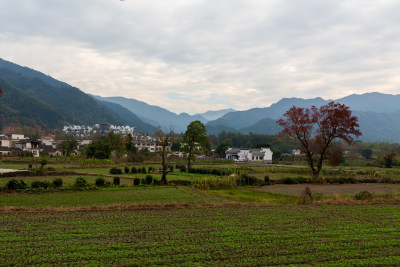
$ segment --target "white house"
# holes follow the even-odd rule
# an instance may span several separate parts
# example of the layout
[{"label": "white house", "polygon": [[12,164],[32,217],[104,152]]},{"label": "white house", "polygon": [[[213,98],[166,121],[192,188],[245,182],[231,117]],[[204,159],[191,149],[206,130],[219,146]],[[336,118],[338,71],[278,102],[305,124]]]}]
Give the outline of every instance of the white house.
[{"label": "white house", "polygon": [[272,162],[272,160],[273,152],[269,149],[271,148],[251,149],[250,149],[229,148],[225,153],[226,157],[226,159],[232,159],[230,160],[245,162],[243,161],[256,162]]}]

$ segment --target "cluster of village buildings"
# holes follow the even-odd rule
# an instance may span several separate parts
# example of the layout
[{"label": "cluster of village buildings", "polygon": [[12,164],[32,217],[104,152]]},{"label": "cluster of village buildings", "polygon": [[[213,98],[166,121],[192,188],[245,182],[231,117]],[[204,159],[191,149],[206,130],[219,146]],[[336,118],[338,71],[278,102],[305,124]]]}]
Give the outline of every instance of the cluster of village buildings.
[{"label": "cluster of village buildings", "polygon": [[[118,134],[126,135],[130,134],[132,137],[132,141],[138,150],[147,150],[150,152],[158,152],[162,150],[162,146],[159,143],[157,138],[140,134],[135,131],[135,127],[125,126],[115,126],[107,124],[97,124],[93,126],[65,126],[62,132],[75,136],[78,141],[78,146],[75,152],[78,153],[84,146],[89,145],[92,141],[91,136],[95,134],[105,134],[111,131]],[[63,154],[58,145],[64,140],[56,140],[54,136],[45,136],[39,139],[31,139],[21,134],[0,134],[0,156],[15,156],[22,155],[26,153],[32,153],[32,156],[39,157],[42,152],[50,156],[59,156]],[[272,162],[272,157],[273,153],[270,148],[251,149],[241,148],[229,148],[225,153],[227,159],[242,162]],[[174,152],[174,155],[181,157],[185,154],[181,152]],[[166,150],[171,151],[170,145]]]},{"label": "cluster of village buildings", "polygon": [[[107,124],[97,124],[93,126],[65,126],[63,129],[63,133],[75,136],[78,141],[78,146],[75,152],[77,154],[84,146],[88,145],[92,142],[91,137],[96,134],[105,134],[111,131],[117,134],[127,135],[131,133],[133,143],[137,148],[139,150],[144,150],[146,149],[151,152],[157,152],[162,150],[157,138],[140,134],[135,131],[135,127],[125,126],[115,126]],[[42,152],[50,156],[59,156],[63,154],[61,150],[58,146],[64,140],[56,140],[54,136],[45,136],[39,139],[32,139],[21,134],[0,134],[0,156],[18,156],[27,153],[31,153],[35,157],[39,157]],[[170,146],[165,149],[172,151]]]}]

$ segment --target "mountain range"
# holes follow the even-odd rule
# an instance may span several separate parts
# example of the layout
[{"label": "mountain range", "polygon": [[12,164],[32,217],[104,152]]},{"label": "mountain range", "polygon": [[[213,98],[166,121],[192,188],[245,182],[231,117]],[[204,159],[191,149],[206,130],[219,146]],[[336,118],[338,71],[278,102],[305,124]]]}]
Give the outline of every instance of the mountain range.
[{"label": "mountain range", "polygon": [[[126,125],[135,126],[139,132],[154,133],[159,126],[167,130],[171,128],[176,132],[184,132],[188,124],[194,120],[199,120],[206,125],[208,134],[217,134],[223,131],[227,132],[269,134],[277,134],[281,128],[276,124],[276,120],[292,106],[304,107],[319,106],[326,104],[333,100],[325,100],[319,97],[311,99],[293,98],[284,98],[268,107],[250,109],[243,111],[238,111],[231,109],[218,110],[192,115],[185,113],[177,114],[160,107],[148,104],[138,100],[121,97],[104,97],[87,94],[75,87],[35,70],[0,59],[0,86],[3,90],[3,94],[0,99],[0,126],[11,125],[39,125],[54,128],[59,128],[65,125],[76,124],[92,125],[98,123],[108,123],[116,125]],[[400,142],[400,95],[396,95],[377,93],[368,93],[359,95],[354,94],[333,101],[347,105],[359,119],[360,128],[363,134],[360,140],[367,141],[375,141]]]}]

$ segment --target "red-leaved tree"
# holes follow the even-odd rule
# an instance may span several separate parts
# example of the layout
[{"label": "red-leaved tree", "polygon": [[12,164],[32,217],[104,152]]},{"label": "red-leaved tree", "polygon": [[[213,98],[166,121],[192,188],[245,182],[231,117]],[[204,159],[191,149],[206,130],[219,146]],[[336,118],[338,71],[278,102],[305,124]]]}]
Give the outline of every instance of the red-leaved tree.
[{"label": "red-leaved tree", "polygon": [[309,109],[292,106],[277,122],[283,129],[280,134],[294,137],[299,140],[302,149],[306,155],[308,163],[313,173],[314,177],[319,177],[323,162],[328,150],[332,145],[333,139],[341,139],[349,144],[353,142],[353,138],[361,135],[358,123],[358,118],[354,116],[349,108],[343,104],[331,102],[318,108],[314,106]]}]

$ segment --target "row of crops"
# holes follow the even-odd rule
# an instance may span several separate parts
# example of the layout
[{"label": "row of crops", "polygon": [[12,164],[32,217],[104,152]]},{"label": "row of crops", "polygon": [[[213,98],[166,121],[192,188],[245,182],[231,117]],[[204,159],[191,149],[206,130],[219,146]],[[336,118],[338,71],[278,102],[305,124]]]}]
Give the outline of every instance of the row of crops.
[{"label": "row of crops", "polygon": [[297,264],[352,265],[356,264],[373,265],[385,264],[394,265],[400,264],[400,210],[397,205],[380,205],[324,206],[234,207],[173,209],[125,210],[112,211],[70,212],[6,213],[0,216],[0,262],[5,265],[56,265],[60,263],[66,263],[70,265],[90,264],[99,265],[153,265],[157,264],[190,265],[242,265]]}]

